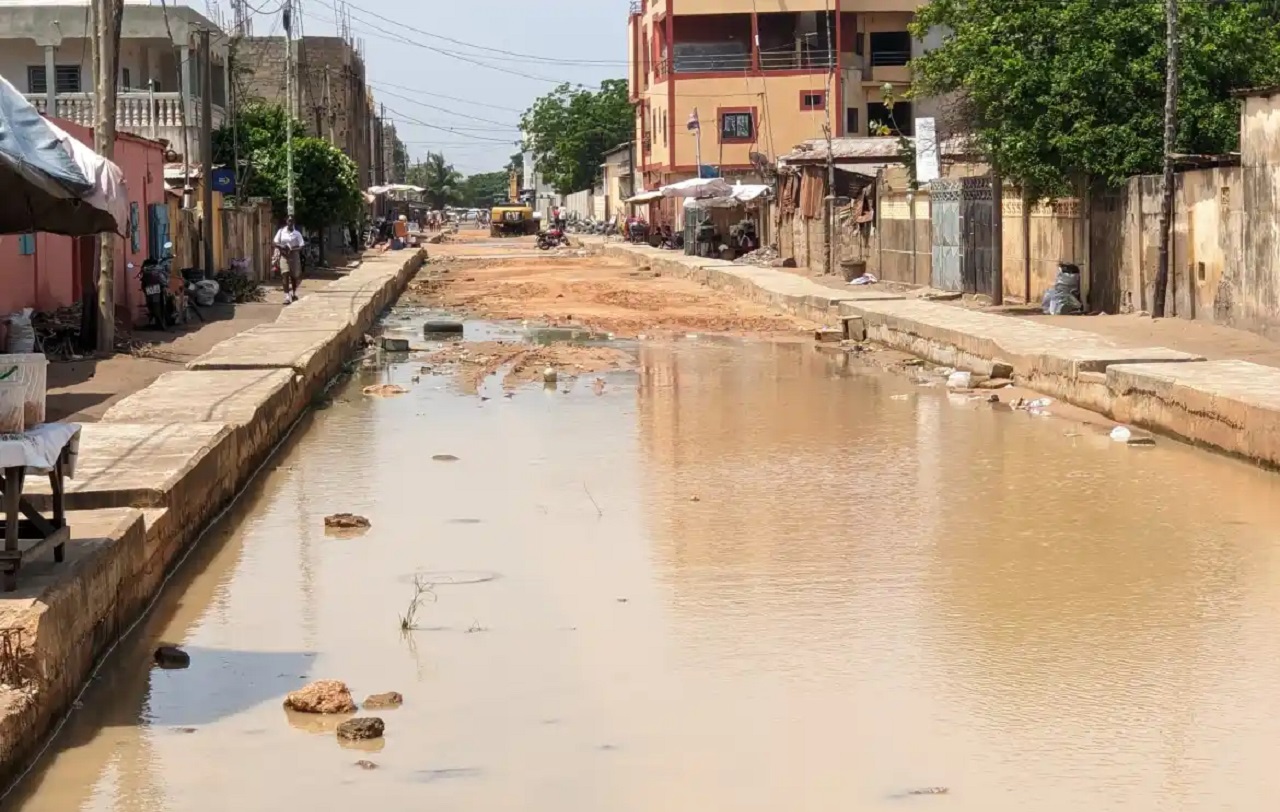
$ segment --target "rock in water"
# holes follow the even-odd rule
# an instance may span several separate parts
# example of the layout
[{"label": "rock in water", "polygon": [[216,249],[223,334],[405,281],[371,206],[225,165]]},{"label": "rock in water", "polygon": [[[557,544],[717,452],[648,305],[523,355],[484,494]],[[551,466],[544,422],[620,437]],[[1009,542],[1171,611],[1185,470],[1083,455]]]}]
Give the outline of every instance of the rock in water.
[{"label": "rock in water", "polygon": [[190,666],[190,657],[186,652],[177,647],[171,646],[160,646],[154,653],[154,661],[162,669],[184,669]]},{"label": "rock in water", "polygon": [[370,527],[370,521],[365,517],[349,513],[339,513],[325,517],[325,526],[329,528],[350,529],[365,529]]},{"label": "rock in water", "polygon": [[337,727],[337,736],[342,739],[355,741],[377,739],[383,736],[385,726],[382,719],[375,717],[359,717],[344,721]]},{"label": "rock in water", "polygon": [[403,697],[400,693],[392,691],[384,693],[376,694],[367,697],[362,706],[364,709],[383,709],[399,707],[403,702]]},{"label": "rock in water", "polygon": [[309,684],[301,689],[288,694],[284,702],[285,708],[304,713],[335,714],[356,712],[357,708],[345,683],[337,680],[321,680]]}]

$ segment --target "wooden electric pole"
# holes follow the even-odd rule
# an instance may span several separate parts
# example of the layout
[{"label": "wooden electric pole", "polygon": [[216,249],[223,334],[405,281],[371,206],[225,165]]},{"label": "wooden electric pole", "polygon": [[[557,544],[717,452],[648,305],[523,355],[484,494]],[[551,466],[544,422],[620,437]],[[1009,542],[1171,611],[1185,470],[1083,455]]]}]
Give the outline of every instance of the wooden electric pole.
[{"label": "wooden electric pole", "polygon": [[214,265],[213,220],[215,214],[213,210],[212,145],[212,70],[210,48],[210,32],[208,28],[203,28],[198,32],[199,60],[201,87],[200,143],[202,166],[202,198],[201,237],[203,249],[203,268],[206,274],[217,272]]},{"label": "wooden electric pole", "polygon": [[1161,188],[1161,204],[1159,221],[1160,237],[1151,312],[1154,319],[1165,316],[1166,294],[1171,254],[1171,237],[1175,181],[1173,157],[1177,130],[1177,110],[1179,62],[1178,11],[1177,0],[1165,0],[1166,20],[1166,94],[1164,116],[1163,155],[1163,172]]},{"label": "wooden electric pole", "polygon": [[[92,0],[91,17],[93,29],[91,33],[95,100],[94,146],[96,151],[109,160],[113,159],[116,128],[118,56],[123,14],[123,0]],[[114,284],[116,235],[112,233],[99,234],[99,270],[97,278],[97,301],[95,350],[101,355],[110,355],[114,350],[114,329],[115,303]],[[117,230],[123,230],[127,224],[116,223]]]}]

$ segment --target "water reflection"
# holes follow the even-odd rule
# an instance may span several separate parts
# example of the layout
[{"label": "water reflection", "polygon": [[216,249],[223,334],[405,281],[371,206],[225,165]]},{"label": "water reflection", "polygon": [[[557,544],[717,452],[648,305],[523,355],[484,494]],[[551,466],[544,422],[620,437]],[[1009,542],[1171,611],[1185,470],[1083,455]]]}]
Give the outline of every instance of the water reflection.
[{"label": "water reflection", "polygon": [[[638,373],[614,375],[600,398],[584,382],[568,395],[535,387],[486,402],[458,395],[450,378],[410,379],[418,365],[393,365],[372,373],[412,390],[397,399],[362,398],[359,379],[334,400],[216,540],[203,549],[143,632],[108,666],[44,764],[6,809],[66,810],[342,808],[355,802],[393,808],[576,810],[875,810],[927,803],[960,811],[1262,809],[1280,787],[1270,763],[1280,751],[1280,601],[1275,554],[1279,477],[1169,443],[1139,451],[1057,421],[999,412],[796,343],[732,344],[701,340],[641,348]],[[344,678],[358,697],[391,689],[405,693],[374,753],[343,748],[325,723],[285,715],[279,704],[288,689],[310,678]],[[422,608],[421,630],[402,636],[397,621],[423,572],[436,599]],[[147,655],[160,638],[189,648],[191,670],[152,672]],[[340,510],[370,517],[371,530],[358,538],[325,537],[322,516]],[[947,795],[915,798],[907,789],[946,786]]]}]

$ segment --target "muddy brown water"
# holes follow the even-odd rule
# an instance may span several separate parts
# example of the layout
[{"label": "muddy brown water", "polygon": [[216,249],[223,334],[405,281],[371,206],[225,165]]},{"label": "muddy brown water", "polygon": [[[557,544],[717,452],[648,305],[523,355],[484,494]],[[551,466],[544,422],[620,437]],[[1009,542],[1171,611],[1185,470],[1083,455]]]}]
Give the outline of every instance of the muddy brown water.
[{"label": "muddy brown water", "polygon": [[[359,386],[384,380],[410,386],[413,362],[356,381],[319,414],[181,571],[149,619],[109,660],[47,755],[3,806],[28,812],[293,809],[612,810],[1090,810],[1268,809],[1280,790],[1280,477],[1166,441],[1151,449],[1131,449],[1067,422],[997,411],[800,344],[682,342],[640,349],[641,372],[613,374],[602,396],[585,379],[570,391],[522,388],[513,399],[460,397],[447,379],[425,378],[401,398],[362,398]],[[284,693],[314,678],[345,679],[356,696],[399,690],[405,705],[385,712],[385,740],[343,748],[326,724],[282,710]],[[369,516],[373,527],[359,538],[327,538],[322,517],[342,510]],[[414,633],[399,631],[416,573],[435,585]],[[160,643],[181,644],[192,656],[188,670],[152,669],[149,654]],[[905,792],[945,786],[947,794],[911,797]]]}]

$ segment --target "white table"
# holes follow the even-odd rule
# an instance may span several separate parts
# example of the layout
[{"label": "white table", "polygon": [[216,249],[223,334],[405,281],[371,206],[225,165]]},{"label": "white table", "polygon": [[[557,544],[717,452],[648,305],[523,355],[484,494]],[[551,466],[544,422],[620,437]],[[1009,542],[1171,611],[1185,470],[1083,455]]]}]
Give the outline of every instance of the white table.
[{"label": "white table", "polygon": [[[3,513],[0,528],[4,535],[4,545],[0,553],[0,588],[6,592],[16,590],[18,573],[24,561],[52,549],[55,562],[63,562],[69,531],[65,517],[64,490],[65,478],[74,477],[80,432],[79,423],[51,423],[37,426],[21,434],[0,434],[0,469],[3,473],[0,491],[3,497]],[[52,515],[47,517],[33,507],[22,495],[26,474],[48,475],[52,492]]]}]

